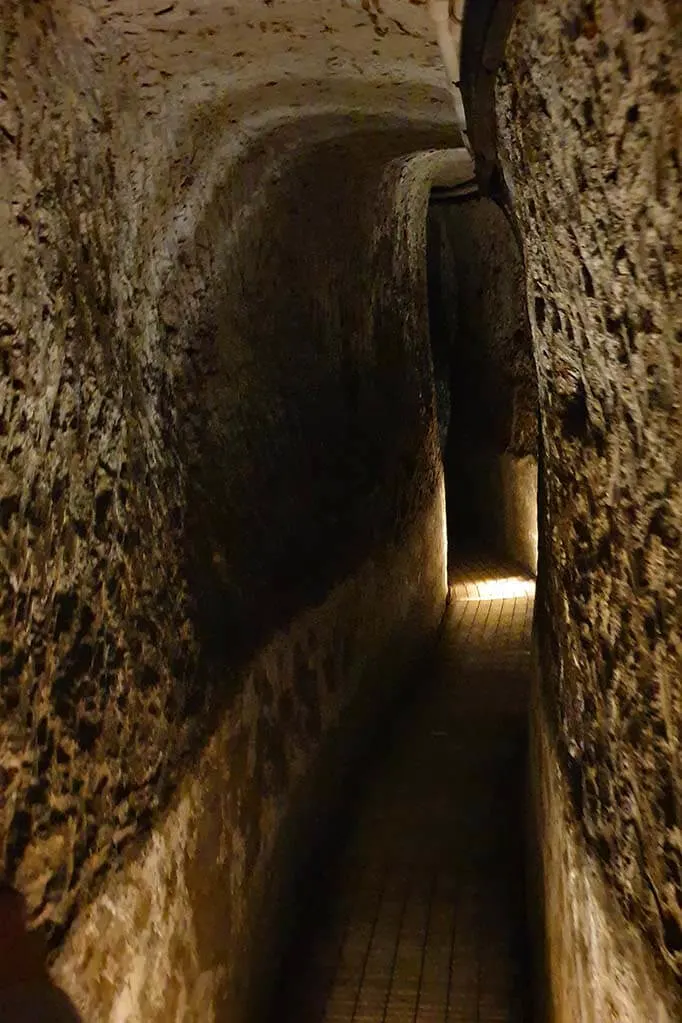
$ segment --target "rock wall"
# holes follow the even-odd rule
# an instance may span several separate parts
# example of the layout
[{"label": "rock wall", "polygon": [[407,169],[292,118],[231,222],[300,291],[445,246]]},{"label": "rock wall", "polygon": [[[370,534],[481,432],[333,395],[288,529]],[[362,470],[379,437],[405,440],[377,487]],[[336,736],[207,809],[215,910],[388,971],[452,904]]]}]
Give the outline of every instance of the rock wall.
[{"label": "rock wall", "polygon": [[512,561],[533,575],[537,574],[538,550],[538,473],[537,460],[534,455],[522,456],[506,453],[498,459],[498,470],[501,480],[501,490],[502,496],[500,532],[503,539],[501,549]]},{"label": "rock wall", "polygon": [[431,203],[429,219],[430,312],[436,374],[448,380],[450,404],[448,434],[445,456],[450,531],[453,547],[476,543],[509,557],[535,572],[537,523],[535,465],[537,421],[537,385],[525,299],[524,271],[518,243],[502,210],[491,199],[481,198],[453,204]]},{"label": "rock wall", "polygon": [[295,919],[296,906],[289,904],[296,870],[323,832],[342,790],[348,762],[359,756],[379,711],[395,697],[399,683],[441,618],[445,595],[443,493],[441,488],[420,512],[399,546],[387,546],[331,591],[321,606],[303,613],[271,639],[240,674],[239,694],[140,854],[126,866],[78,920],[56,964],[55,975],[87,1020],[198,1023],[208,1020],[260,1019],[264,996],[276,975],[283,937]]},{"label": "rock wall", "polygon": [[[405,626],[404,663],[436,627],[445,596],[442,486],[426,320],[424,231],[430,174],[449,161],[440,150],[457,142],[427,85],[410,115],[402,114],[410,83],[376,91],[342,79],[323,91],[299,74],[268,101],[271,66],[226,90],[199,83],[146,103],[139,59],[84,5],[9,1],[1,15],[0,396],[0,658],[0,844],[3,874],[25,891],[33,919],[57,952],[74,921],[73,949],[58,968],[77,1001],[98,1018],[154,1018],[123,982],[128,953],[112,923],[96,949],[78,944],[83,910],[97,898],[101,913],[116,874],[139,879],[172,833],[190,798],[193,831],[212,842],[210,820],[219,777],[229,841],[217,854],[235,921],[222,947],[182,947],[173,962],[189,976],[212,959],[211,1007],[236,1002],[232,958],[251,926],[248,900],[268,872],[276,835],[331,724],[354,699],[361,675],[369,686],[385,645]],[[87,956],[102,956],[111,980],[99,1008]],[[182,893],[157,896],[186,910],[195,883],[177,881]],[[143,976],[158,995],[166,975],[159,957]],[[159,917],[139,903],[132,921],[155,927]],[[374,558],[394,585],[394,599],[375,580]],[[184,1011],[178,1003],[153,1003],[159,1020]],[[348,577],[354,599],[331,597]],[[384,604],[360,600],[361,585]],[[305,614],[323,617],[318,636]],[[327,615],[349,614],[332,629]],[[252,871],[254,888],[240,883]]]},{"label": "rock wall", "polygon": [[[682,354],[680,350],[680,165],[681,9],[674,1],[541,2],[520,0],[497,90],[498,131],[504,172],[523,241],[531,319],[539,374],[542,435],[541,577],[538,598],[542,694],[543,773],[549,773],[539,815],[542,842],[557,853],[545,877],[550,948],[550,1000],[556,1020],[680,1019],[679,996],[682,973],[682,746],[682,605],[680,601],[682,514]],[[557,889],[575,899],[572,919],[557,923]],[[654,993],[663,989],[678,1006],[664,1010]],[[606,903],[604,912],[594,910],[600,891]]]},{"label": "rock wall", "polygon": [[1,428],[0,656],[2,677],[0,727],[1,852],[3,872],[27,893],[36,924],[45,925],[56,942],[73,917],[78,903],[166,795],[174,770],[163,770],[164,748],[187,749],[186,709],[198,687],[191,667],[197,653],[192,631],[186,627],[188,593],[179,566],[177,535],[166,502],[158,498],[172,478],[172,464],[162,461],[153,399],[145,391],[134,304],[122,299],[130,280],[121,274],[116,251],[116,223],[124,223],[117,203],[111,114],[93,89],[98,76],[90,52],[77,41],[81,23],[68,24],[50,5],[3,5],[0,208]]},{"label": "rock wall", "polygon": [[619,1023],[639,1023],[647,1019],[662,1023],[674,1023],[682,1017],[679,989],[662,977],[649,944],[642,932],[622,911],[597,859],[585,841],[557,749],[555,731],[543,703],[541,680],[536,672],[531,709],[531,739],[530,770],[533,811],[531,842],[531,918],[535,921],[541,911],[543,917],[533,936],[537,959],[536,1017],[541,1020],[592,1023],[615,1020]]}]

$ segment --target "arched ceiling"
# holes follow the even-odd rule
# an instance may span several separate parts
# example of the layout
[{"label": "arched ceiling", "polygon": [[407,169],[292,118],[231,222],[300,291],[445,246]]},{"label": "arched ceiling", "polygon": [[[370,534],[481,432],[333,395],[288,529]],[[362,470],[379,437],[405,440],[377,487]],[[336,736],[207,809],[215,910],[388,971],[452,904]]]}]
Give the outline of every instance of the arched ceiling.
[{"label": "arched ceiling", "polygon": [[[203,92],[222,87],[240,92],[258,85],[267,90],[303,82],[317,84],[312,87],[286,90],[295,103],[317,105],[339,80],[351,81],[364,90],[360,104],[385,103],[391,88],[410,83],[409,97],[398,88],[395,106],[414,110],[423,104],[445,108],[452,117],[446,77],[426,0],[95,0],[94,9],[106,26],[118,51],[121,68],[126,68],[147,109],[157,109],[167,100],[197,99]],[[375,96],[372,103],[365,91],[370,85]]]},{"label": "arched ceiling", "polygon": [[[163,277],[214,196],[223,195],[228,206],[237,200],[236,180],[242,180],[243,202],[251,209],[259,193],[256,171],[244,171],[254,155],[273,174],[318,138],[376,131],[383,123],[388,131],[405,130],[404,153],[429,147],[457,149],[460,143],[456,117],[428,0],[92,0],[89,6],[70,7],[68,15],[80,39],[98,40],[92,48],[110,94],[113,80],[116,93],[114,120],[120,125],[117,162],[126,207],[137,224],[136,236],[151,239],[144,261]],[[468,161],[458,160],[431,165],[439,183],[456,183],[472,175]]]}]

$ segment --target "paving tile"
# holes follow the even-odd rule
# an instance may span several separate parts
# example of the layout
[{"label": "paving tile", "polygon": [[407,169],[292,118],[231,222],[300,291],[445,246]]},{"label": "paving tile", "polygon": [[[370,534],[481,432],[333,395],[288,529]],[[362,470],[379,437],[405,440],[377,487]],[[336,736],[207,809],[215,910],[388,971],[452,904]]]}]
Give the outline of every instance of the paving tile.
[{"label": "paving tile", "polygon": [[396,716],[385,755],[363,787],[363,795],[328,889],[336,901],[327,932],[311,936],[309,953],[301,958],[300,974],[290,986],[289,1003],[276,1016],[300,1023],[524,1023],[528,1018],[524,977],[526,966],[522,880],[522,842],[523,758],[533,597],[531,582],[514,570],[484,561],[470,561],[455,573],[451,583],[451,602],[433,675],[419,681],[424,693],[408,713]]}]

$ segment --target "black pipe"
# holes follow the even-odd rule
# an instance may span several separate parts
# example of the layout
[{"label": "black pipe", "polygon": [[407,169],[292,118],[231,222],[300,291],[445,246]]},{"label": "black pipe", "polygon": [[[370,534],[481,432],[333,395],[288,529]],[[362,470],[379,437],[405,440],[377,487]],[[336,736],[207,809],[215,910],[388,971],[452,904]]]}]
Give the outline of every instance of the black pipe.
[{"label": "black pipe", "polygon": [[457,204],[475,198],[479,197],[479,191],[477,183],[473,180],[453,186],[438,186],[432,187],[430,194],[430,202],[434,203]]}]

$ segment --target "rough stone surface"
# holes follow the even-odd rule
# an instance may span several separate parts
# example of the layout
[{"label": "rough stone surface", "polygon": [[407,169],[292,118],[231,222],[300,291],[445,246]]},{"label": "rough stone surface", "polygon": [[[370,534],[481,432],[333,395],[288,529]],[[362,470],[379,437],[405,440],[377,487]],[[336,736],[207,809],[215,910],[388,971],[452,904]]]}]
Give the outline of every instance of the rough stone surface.
[{"label": "rough stone surface", "polygon": [[682,998],[660,980],[649,944],[638,927],[625,918],[586,843],[575,813],[563,766],[558,758],[553,726],[548,720],[536,676],[532,701],[530,773],[533,789],[533,843],[537,870],[528,871],[531,877],[542,878],[542,886],[530,893],[534,916],[540,909],[544,919],[538,922],[536,949],[541,982],[536,992],[536,1018],[559,1023],[603,1023],[609,1019],[623,1023],[677,1023],[682,1017]]},{"label": "rough stone surface", "polygon": [[[680,183],[682,7],[674,0],[578,2],[520,0],[497,96],[503,164],[523,240],[534,341],[539,373],[544,490],[541,526],[541,593],[539,599],[545,698],[582,838],[626,918],[639,926],[673,988],[682,978],[682,609],[680,600],[682,516],[682,404]],[[592,925],[587,916],[581,923],[582,939]]]},{"label": "rough stone surface", "polygon": [[429,249],[433,283],[431,305],[434,346],[440,361],[449,364],[453,407],[452,420],[456,436],[462,435],[466,444],[489,445],[496,450],[527,456],[536,452],[537,395],[536,377],[525,298],[525,284],[521,254],[511,227],[501,209],[492,200],[481,198],[454,204],[432,203],[429,213]]},{"label": "rough stone surface", "polygon": [[[6,2],[0,16],[0,417],[0,791],[0,846],[3,872],[26,892],[34,925],[44,927],[54,948],[111,871],[136,855],[207,739],[242,700],[240,665],[270,635],[387,545],[397,549],[438,492],[440,478],[425,311],[424,229],[429,175],[445,166],[438,154],[408,162],[407,153],[455,144],[435,54],[426,38],[393,25],[388,38],[383,17],[342,4],[336,15],[352,33],[336,53],[316,5],[288,4],[313,24],[314,45],[291,25],[262,29],[246,3],[221,8],[220,34],[210,26],[218,5],[105,4],[102,19],[87,5]],[[278,770],[281,737],[262,727],[251,751],[264,777]],[[290,693],[293,730],[307,717],[303,667]],[[240,841],[253,857],[262,839],[246,805]],[[350,72],[370,44],[380,51],[365,81]],[[239,39],[246,48],[225,61],[226,47]],[[259,3],[268,25],[274,13]],[[412,80],[402,65],[414,60]],[[298,59],[310,42],[310,61]]]},{"label": "rough stone surface", "polygon": [[[241,674],[238,696],[139,857],[126,867],[76,923],[56,964],[55,977],[72,996],[85,1019],[113,1023],[136,1020],[182,1023],[258,1018],[258,996],[276,976],[280,938],[288,921],[279,907],[290,883],[291,863],[301,859],[300,832],[312,812],[324,828],[324,809],[334,803],[334,780],[339,771],[339,754],[358,738],[395,687],[397,679],[442,616],[445,589],[444,502],[442,485],[416,518],[400,547],[388,546],[332,591],[322,605],[299,616],[259,651]],[[319,757],[324,734],[335,736],[336,752]]]}]

